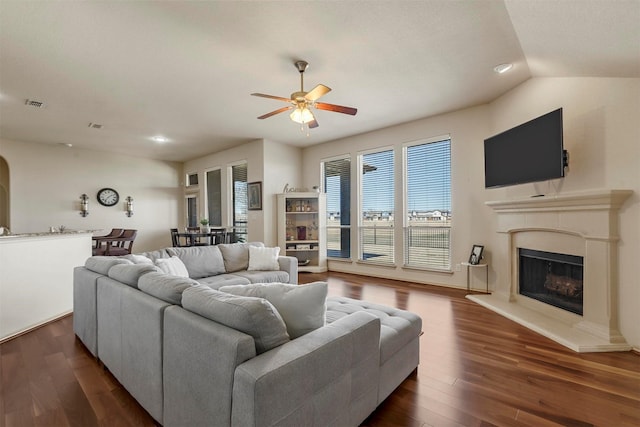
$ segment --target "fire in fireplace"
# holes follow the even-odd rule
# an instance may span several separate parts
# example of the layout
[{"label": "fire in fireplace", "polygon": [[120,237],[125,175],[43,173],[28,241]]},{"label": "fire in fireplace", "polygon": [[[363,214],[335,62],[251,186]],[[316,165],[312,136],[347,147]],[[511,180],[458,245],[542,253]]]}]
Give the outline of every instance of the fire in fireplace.
[{"label": "fire in fireplace", "polygon": [[523,295],[568,311],[581,315],[583,314],[583,257],[528,249],[518,247],[519,261],[519,293]]}]

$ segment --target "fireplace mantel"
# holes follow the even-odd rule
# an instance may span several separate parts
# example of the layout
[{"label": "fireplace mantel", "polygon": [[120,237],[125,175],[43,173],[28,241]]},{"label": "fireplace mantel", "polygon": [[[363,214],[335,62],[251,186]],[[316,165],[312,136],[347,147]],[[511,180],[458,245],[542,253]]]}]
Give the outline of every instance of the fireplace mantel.
[{"label": "fireplace mantel", "polygon": [[[626,351],[631,348],[618,330],[618,303],[617,288],[618,266],[617,248],[618,242],[618,211],[633,192],[629,190],[610,190],[606,189],[576,192],[532,198],[486,202],[497,214],[498,245],[492,250],[495,282],[492,295],[469,295],[470,299],[568,347],[578,352],[609,351]],[[584,312],[582,316],[539,302],[518,294],[517,248],[522,247],[583,256],[585,261],[584,296]]]}]

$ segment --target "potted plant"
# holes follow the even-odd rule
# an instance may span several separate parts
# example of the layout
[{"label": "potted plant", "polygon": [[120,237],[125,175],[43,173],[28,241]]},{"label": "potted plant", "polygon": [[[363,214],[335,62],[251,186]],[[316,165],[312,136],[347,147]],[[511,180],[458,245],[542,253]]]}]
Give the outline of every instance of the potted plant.
[{"label": "potted plant", "polygon": [[201,232],[204,233],[210,233],[209,220],[206,218],[202,218],[200,221],[201,227]]}]

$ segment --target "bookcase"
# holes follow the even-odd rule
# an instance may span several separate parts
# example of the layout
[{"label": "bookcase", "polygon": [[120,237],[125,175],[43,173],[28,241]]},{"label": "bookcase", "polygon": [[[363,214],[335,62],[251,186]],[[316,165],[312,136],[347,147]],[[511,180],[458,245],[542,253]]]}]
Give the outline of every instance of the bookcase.
[{"label": "bookcase", "polygon": [[325,232],[326,222],[326,197],[325,193],[309,192],[292,192],[277,195],[278,201],[278,243],[284,255],[296,257],[298,260],[299,272],[327,272],[326,251],[326,236]]}]

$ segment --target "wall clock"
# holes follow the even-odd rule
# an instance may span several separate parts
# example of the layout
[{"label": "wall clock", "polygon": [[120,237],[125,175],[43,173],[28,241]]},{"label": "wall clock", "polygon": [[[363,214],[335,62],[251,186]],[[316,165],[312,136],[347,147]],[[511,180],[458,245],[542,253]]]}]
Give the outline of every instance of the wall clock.
[{"label": "wall clock", "polygon": [[100,204],[104,206],[110,207],[116,205],[119,200],[119,195],[117,191],[111,188],[103,188],[98,191],[97,195],[97,199]]}]

